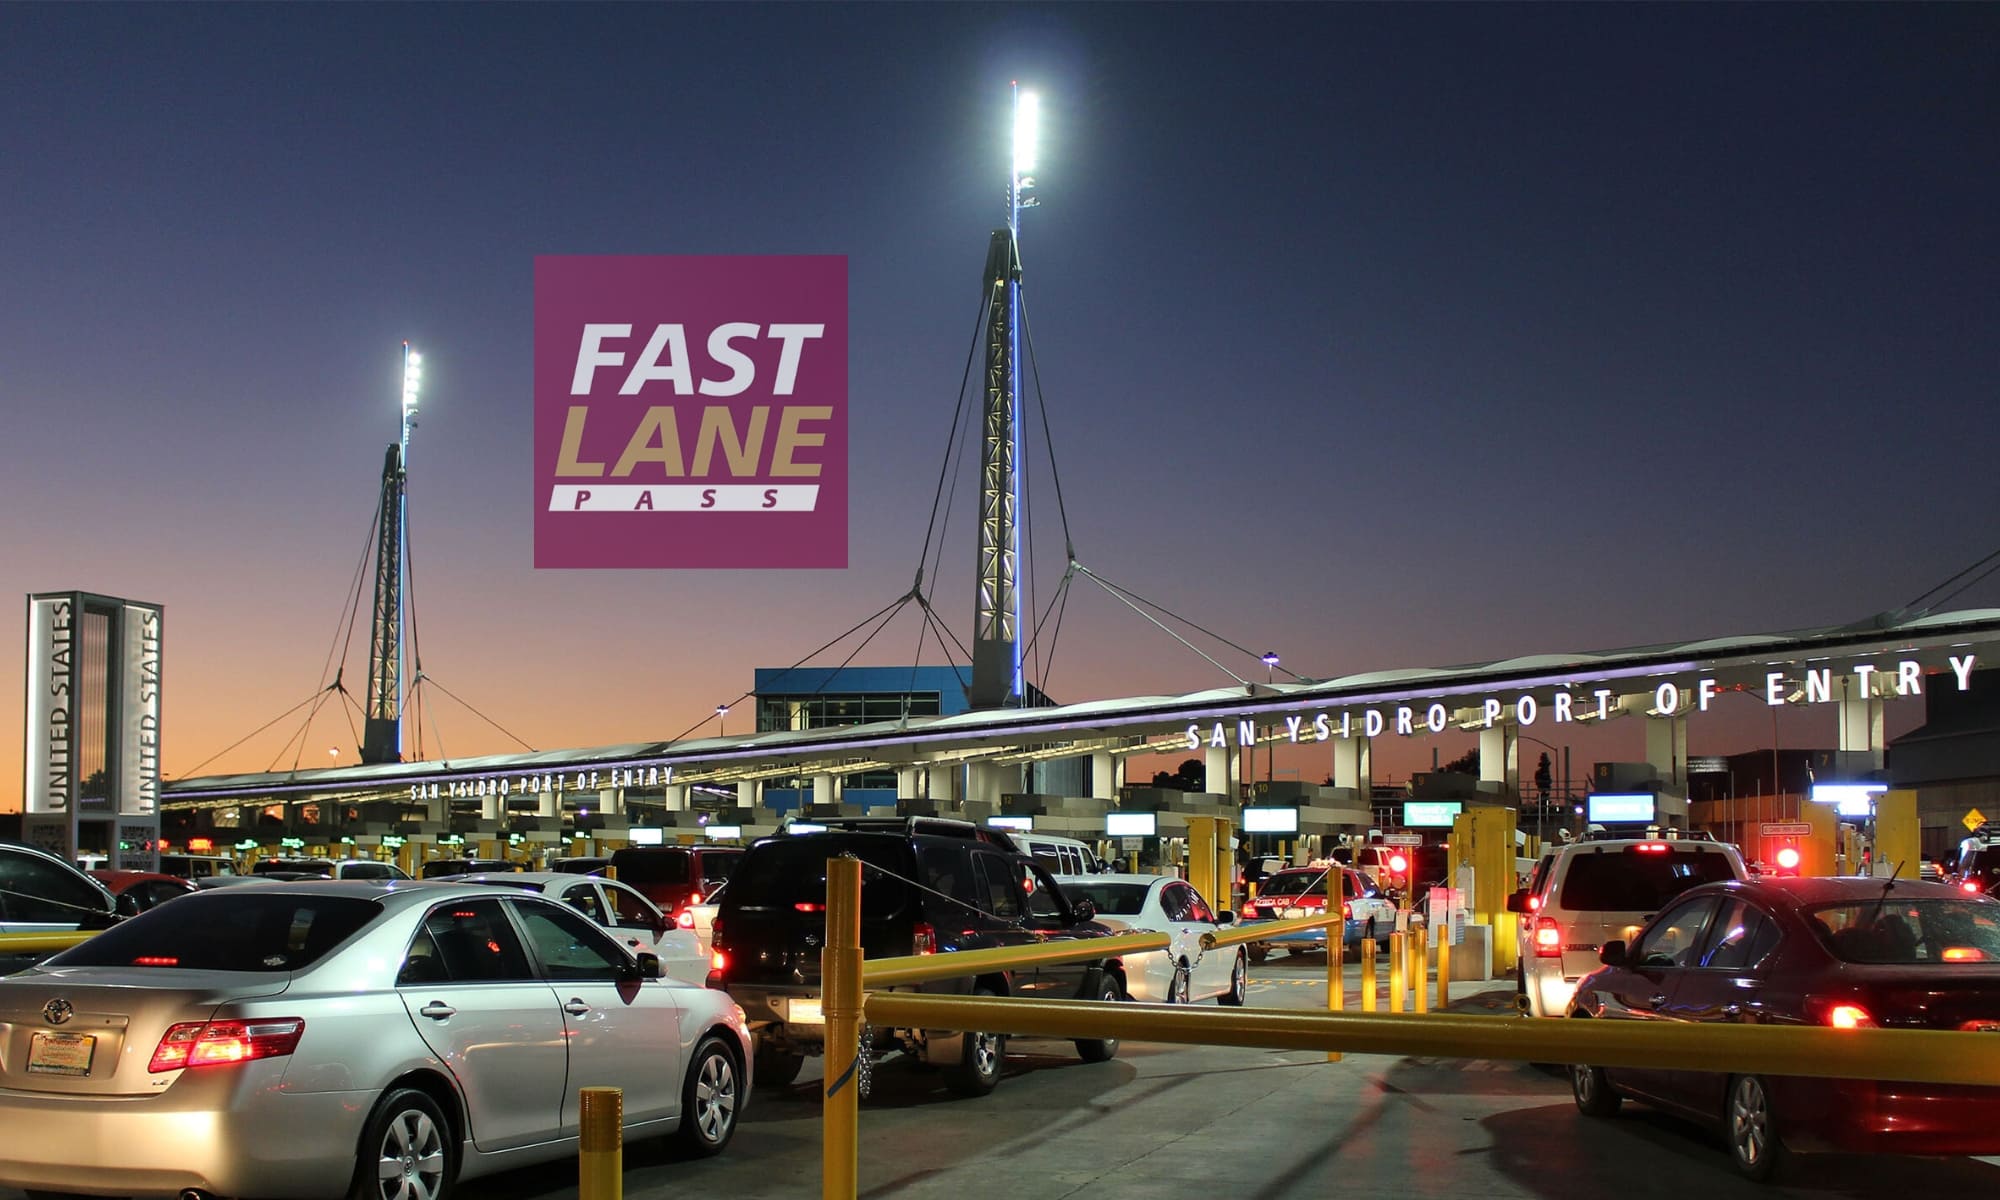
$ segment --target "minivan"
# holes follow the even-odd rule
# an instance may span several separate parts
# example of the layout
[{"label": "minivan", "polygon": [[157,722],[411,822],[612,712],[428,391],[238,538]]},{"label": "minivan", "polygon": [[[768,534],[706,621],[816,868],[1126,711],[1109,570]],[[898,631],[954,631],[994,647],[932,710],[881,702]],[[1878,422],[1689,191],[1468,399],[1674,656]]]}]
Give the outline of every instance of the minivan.
[{"label": "minivan", "polygon": [[639,846],[616,850],[611,856],[612,877],[642,893],[676,922],[684,910],[697,903],[727,880],[744,851],[739,847],[691,845],[683,846]]}]

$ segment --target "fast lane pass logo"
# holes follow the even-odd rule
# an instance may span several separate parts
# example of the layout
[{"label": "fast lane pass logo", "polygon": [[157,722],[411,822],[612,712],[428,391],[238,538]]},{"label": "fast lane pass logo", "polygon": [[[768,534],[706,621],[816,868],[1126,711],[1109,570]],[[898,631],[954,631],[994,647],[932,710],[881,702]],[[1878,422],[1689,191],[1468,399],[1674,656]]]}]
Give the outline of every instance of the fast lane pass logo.
[{"label": "fast lane pass logo", "polygon": [[844,568],[847,554],[847,368],[846,259],[838,256],[564,256],[537,258],[535,269],[535,566],[557,568]]}]

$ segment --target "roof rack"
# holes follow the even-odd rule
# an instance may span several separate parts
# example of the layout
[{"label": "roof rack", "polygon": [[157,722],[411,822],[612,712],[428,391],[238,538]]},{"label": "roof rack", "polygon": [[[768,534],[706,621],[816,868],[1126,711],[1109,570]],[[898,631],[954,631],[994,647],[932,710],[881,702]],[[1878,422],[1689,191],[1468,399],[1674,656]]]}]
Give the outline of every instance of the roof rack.
[{"label": "roof rack", "polygon": [[797,817],[786,821],[780,832],[790,832],[793,824],[808,825],[814,828],[847,832],[877,832],[923,834],[983,839],[987,832],[972,822],[961,819],[921,815],[890,817]]},{"label": "roof rack", "polygon": [[1714,843],[1718,841],[1711,831],[1652,827],[1637,830],[1609,829],[1594,825],[1578,838],[1578,842],[1591,842],[1621,840],[1644,841],[1689,841]]}]

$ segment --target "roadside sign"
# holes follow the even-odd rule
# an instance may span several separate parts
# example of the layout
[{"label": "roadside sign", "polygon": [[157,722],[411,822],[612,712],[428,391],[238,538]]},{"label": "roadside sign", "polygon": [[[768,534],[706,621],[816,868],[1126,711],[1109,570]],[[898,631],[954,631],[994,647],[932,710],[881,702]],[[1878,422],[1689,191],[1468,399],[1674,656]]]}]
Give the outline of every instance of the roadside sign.
[{"label": "roadside sign", "polygon": [[1396,846],[1414,847],[1423,845],[1423,836],[1419,834],[1388,834],[1381,839],[1381,845]]},{"label": "roadside sign", "polygon": [[1980,827],[1986,823],[1986,818],[1980,810],[1973,808],[1962,818],[1962,824],[1970,831],[1976,832]]},{"label": "roadside sign", "polygon": [[1814,832],[1811,824],[1800,822],[1798,823],[1765,823],[1761,825],[1761,832],[1764,837],[1809,836]]}]

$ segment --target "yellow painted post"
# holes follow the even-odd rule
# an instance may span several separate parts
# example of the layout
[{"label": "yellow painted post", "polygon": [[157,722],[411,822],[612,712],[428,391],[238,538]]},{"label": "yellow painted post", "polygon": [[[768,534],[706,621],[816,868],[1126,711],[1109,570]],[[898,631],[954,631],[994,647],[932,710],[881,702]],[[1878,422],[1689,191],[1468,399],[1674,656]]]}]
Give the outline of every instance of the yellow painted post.
[{"label": "yellow painted post", "polygon": [[1437,994],[1436,1007],[1439,1012],[1449,1011],[1450,963],[1450,948],[1448,928],[1441,928],[1437,949],[1436,990]]},{"label": "yellow painted post", "polygon": [[1478,804],[1463,811],[1454,822],[1450,851],[1451,879],[1447,886],[1457,886],[1458,869],[1462,864],[1473,867],[1474,883],[1466,897],[1469,922],[1490,927],[1494,972],[1504,975],[1513,972],[1518,956],[1517,916],[1506,911],[1505,900],[1516,888],[1515,809]]},{"label": "yellow painted post", "polygon": [[1366,1013],[1374,1013],[1378,1009],[1376,971],[1377,943],[1373,937],[1363,939],[1361,946],[1361,968],[1360,995],[1362,1011]]},{"label": "yellow painted post", "polygon": [[1135,850],[1128,853],[1128,873],[1138,874],[1139,869],[1139,852]]},{"label": "yellow painted post", "polygon": [[1402,931],[1391,932],[1389,953],[1390,963],[1389,994],[1389,1013],[1404,1013],[1406,982],[1405,978],[1406,936]]},{"label": "yellow painted post", "polygon": [[1812,834],[1800,840],[1801,861],[1799,873],[1803,876],[1813,877],[1830,876],[1835,873],[1839,821],[1836,807],[1831,804],[1806,802],[1802,806],[1801,820],[1812,826]]},{"label": "yellow painted post", "polygon": [[825,945],[822,954],[823,1015],[826,1023],[824,1069],[826,1083],[822,1123],[823,1151],[823,1200],[854,1200],[858,1186],[858,1088],[855,1081],[857,1053],[864,999],[862,992],[863,954],[860,941],[861,863],[850,855],[827,860]]},{"label": "yellow painted post", "polygon": [[1895,870],[1899,879],[1915,879],[1919,877],[1920,855],[1920,835],[1916,793],[1911,790],[1890,790],[1877,797],[1875,824],[1875,841],[1872,848],[1873,862],[1892,865],[1884,870]]},{"label": "yellow painted post", "polygon": [[[1341,1012],[1344,1008],[1344,922],[1327,928],[1327,1007],[1329,1012]],[[1328,1051],[1327,1062],[1338,1062],[1343,1058],[1340,1051]],[[1329,888],[1330,898],[1334,889]]]},{"label": "yellow painted post", "polygon": [[1427,942],[1427,928],[1421,924],[1412,929],[1410,948],[1411,969],[1414,998],[1414,1012],[1421,1014],[1428,1013],[1429,1007],[1427,983],[1428,967]]},{"label": "yellow painted post", "polygon": [[1215,911],[1239,909],[1235,901],[1234,888],[1236,872],[1236,856],[1231,848],[1234,832],[1234,822],[1224,816],[1214,820],[1214,836],[1213,867],[1216,891],[1210,907]]},{"label": "yellow painted post", "polygon": [[584,1087],[579,1090],[579,1177],[578,1200],[619,1200],[622,1194],[622,1090],[614,1087]]},{"label": "yellow painted post", "polygon": [[1217,818],[1191,815],[1186,818],[1187,830],[1187,882],[1214,909],[1228,908],[1227,903],[1218,900],[1216,873]]}]

